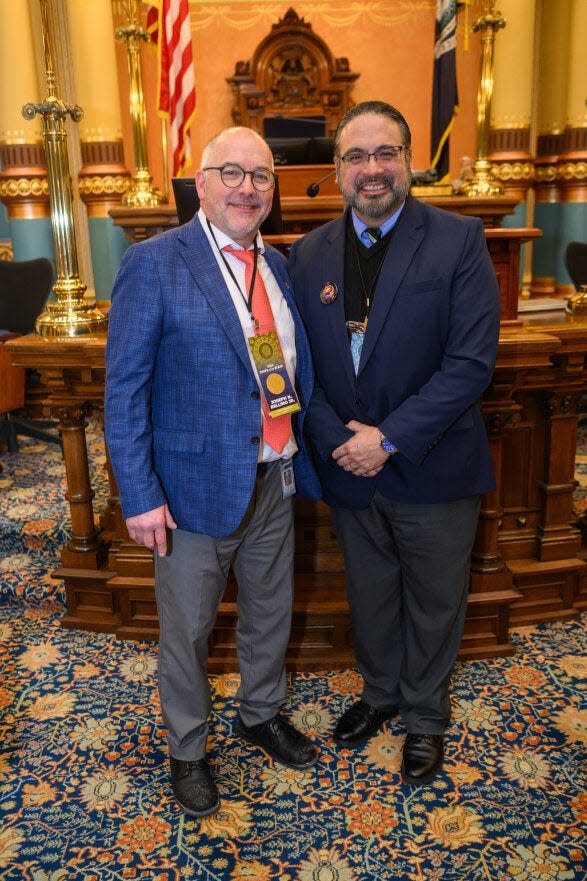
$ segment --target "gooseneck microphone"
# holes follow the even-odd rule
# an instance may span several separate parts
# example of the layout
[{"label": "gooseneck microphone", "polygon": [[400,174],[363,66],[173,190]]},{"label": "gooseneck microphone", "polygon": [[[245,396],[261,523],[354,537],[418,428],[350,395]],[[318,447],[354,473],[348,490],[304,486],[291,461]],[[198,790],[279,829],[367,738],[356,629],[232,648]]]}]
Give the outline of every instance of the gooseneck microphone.
[{"label": "gooseneck microphone", "polygon": [[320,186],[322,183],[331,177],[336,174],[336,168],[328,174],[317,182],[312,183],[307,187],[306,193],[308,197],[313,198],[318,194]]}]

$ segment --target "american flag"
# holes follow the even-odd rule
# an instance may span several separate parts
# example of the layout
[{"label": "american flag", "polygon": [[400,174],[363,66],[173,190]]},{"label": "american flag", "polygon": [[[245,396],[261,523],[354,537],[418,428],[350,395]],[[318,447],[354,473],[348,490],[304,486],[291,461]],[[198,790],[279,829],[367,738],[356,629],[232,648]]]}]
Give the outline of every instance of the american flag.
[{"label": "american flag", "polygon": [[147,31],[151,40],[158,46],[158,111],[169,120],[169,124],[172,155],[173,177],[181,175],[191,156],[189,129],[193,120],[195,111],[195,79],[193,61],[191,31],[188,0],[152,0],[147,11]]},{"label": "american flag", "polygon": [[437,0],[434,57],[434,68],[431,137],[431,167],[437,169],[438,181],[448,180],[449,164],[449,137],[455,117],[459,109],[456,76],[456,26],[457,4],[456,0]]}]

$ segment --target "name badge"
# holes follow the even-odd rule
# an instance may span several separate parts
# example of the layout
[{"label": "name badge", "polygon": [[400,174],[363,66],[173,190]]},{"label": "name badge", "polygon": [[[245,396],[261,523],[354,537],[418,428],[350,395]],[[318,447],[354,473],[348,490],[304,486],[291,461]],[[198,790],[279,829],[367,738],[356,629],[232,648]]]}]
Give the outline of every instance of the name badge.
[{"label": "name badge", "polygon": [[282,495],[284,499],[295,494],[296,490],[295,479],[292,460],[288,459],[289,460],[281,460],[280,465],[282,489]]},{"label": "name badge", "polygon": [[275,417],[299,411],[301,407],[294,388],[289,378],[285,365],[280,343],[276,331],[248,338],[249,344],[267,405],[269,416]]}]

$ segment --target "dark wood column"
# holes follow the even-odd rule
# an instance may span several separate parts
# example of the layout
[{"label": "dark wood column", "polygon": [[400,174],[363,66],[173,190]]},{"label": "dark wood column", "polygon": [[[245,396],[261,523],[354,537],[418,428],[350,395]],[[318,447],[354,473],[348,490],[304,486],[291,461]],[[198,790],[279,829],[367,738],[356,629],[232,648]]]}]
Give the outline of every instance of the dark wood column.
[{"label": "dark wood column", "polygon": [[66,471],[67,489],[65,496],[69,504],[71,523],[71,537],[62,551],[61,558],[64,566],[92,569],[100,568],[106,557],[106,548],[95,526],[93,504],[94,493],[90,481],[85,431],[86,425],[86,417],[91,410],[89,402],[79,405],[61,405],[50,408],[52,415],[57,419],[63,443],[63,453]]}]

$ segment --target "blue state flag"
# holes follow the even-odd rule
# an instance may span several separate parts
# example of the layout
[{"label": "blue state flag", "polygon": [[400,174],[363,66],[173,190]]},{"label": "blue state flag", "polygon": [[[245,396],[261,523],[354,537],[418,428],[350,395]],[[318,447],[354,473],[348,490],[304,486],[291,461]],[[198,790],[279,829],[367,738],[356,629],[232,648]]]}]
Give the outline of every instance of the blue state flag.
[{"label": "blue state flag", "polygon": [[456,77],[456,30],[457,0],[437,0],[434,57],[431,138],[431,167],[436,168],[438,181],[443,182],[449,180],[449,135],[459,108]]}]

